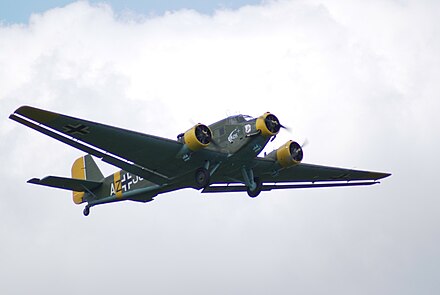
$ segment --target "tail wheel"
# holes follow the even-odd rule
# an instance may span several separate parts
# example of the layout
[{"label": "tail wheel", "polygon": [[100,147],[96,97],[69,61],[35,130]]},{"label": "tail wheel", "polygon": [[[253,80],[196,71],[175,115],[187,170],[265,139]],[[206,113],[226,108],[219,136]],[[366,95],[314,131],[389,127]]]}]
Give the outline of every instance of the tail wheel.
[{"label": "tail wheel", "polygon": [[90,207],[88,206],[86,206],[83,211],[84,216],[88,216],[90,212]]},{"label": "tail wheel", "polygon": [[261,193],[262,189],[262,184],[261,180],[257,177],[255,177],[254,180],[256,184],[256,188],[254,190],[250,190],[249,186],[247,189],[247,192],[249,197],[254,198],[258,196]]},{"label": "tail wheel", "polygon": [[195,178],[196,188],[199,189],[204,188],[207,186],[208,186],[210,179],[210,175],[207,169],[203,168],[199,168],[196,172],[195,174]]}]

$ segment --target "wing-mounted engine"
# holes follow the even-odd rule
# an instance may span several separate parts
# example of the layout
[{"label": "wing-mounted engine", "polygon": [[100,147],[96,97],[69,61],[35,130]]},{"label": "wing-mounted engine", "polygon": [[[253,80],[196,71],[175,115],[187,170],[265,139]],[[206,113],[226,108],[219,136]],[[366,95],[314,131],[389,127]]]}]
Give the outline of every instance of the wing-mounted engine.
[{"label": "wing-mounted engine", "polygon": [[302,161],[303,157],[303,151],[301,145],[294,141],[290,140],[276,150],[270,153],[265,157],[276,161],[282,168],[286,168],[298,164]]},{"label": "wing-mounted engine", "polygon": [[283,127],[280,123],[277,117],[269,112],[267,112],[261,116],[257,118],[256,123],[256,129],[260,131],[262,136],[268,137],[276,135],[279,132],[281,127]]},{"label": "wing-mounted engine", "polygon": [[203,124],[198,123],[190,129],[183,133],[178,135],[178,141],[183,143],[186,150],[193,152],[199,150],[208,146],[212,140],[212,133],[209,127]]}]

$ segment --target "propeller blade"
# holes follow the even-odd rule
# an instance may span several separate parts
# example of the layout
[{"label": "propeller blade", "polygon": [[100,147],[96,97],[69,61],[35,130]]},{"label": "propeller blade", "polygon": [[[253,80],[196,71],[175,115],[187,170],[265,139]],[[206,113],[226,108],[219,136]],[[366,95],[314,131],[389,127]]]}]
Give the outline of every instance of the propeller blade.
[{"label": "propeller blade", "polygon": [[286,131],[291,132],[291,128],[289,127],[287,127],[281,124],[279,124],[281,128],[285,129]]},{"label": "propeller blade", "polygon": [[302,144],[301,147],[303,148],[309,144],[309,142],[307,138],[306,138]]}]

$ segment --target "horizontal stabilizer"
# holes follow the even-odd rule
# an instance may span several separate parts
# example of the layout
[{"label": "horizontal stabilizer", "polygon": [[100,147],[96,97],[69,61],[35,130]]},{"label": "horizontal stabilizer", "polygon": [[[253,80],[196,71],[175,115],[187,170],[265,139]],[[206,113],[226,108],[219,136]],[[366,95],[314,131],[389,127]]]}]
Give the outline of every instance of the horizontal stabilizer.
[{"label": "horizontal stabilizer", "polygon": [[[378,184],[380,182],[374,181],[367,182],[353,182],[331,183],[319,183],[313,184],[315,183],[297,184],[284,184],[262,185],[262,191],[268,191],[276,189],[288,189],[311,188],[316,188],[333,187],[354,186],[358,186]],[[202,192],[205,193],[212,193],[233,192],[246,192],[248,188],[244,185],[212,185],[205,188]]]},{"label": "horizontal stabilizer", "polygon": [[102,182],[93,181],[78,179],[68,178],[53,176],[48,176],[42,179],[35,178],[28,180],[28,184],[29,183],[46,186],[63,189],[74,191],[81,192],[92,190],[102,185]]}]

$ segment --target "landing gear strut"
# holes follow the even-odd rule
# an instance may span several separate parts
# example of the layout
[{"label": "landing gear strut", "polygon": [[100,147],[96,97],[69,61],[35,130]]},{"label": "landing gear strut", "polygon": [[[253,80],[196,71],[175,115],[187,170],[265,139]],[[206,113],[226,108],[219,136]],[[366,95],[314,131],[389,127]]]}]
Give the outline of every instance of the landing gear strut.
[{"label": "landing gear strut", "polygon": [[195,178],[196,188],[199,189],[206,188],[204,187],[208,186],[210,179],[210,175],[207,169],[202,167],[197,170],[195,174]]},{"label": "landing gear strut", "polygon": [[244,166],[242,168],[242,174],[244,181],[245,184],[247,188],[247,192],[250,197],[253,198],[257,197],[260,193],[262,189],[262,184],[261,180],[257,177],[254,177],[253,170],[249,169]]}]

